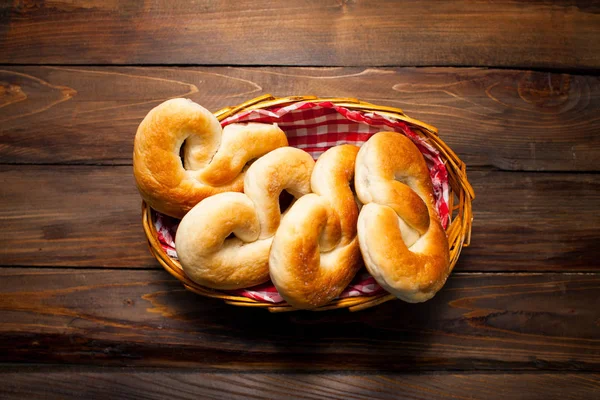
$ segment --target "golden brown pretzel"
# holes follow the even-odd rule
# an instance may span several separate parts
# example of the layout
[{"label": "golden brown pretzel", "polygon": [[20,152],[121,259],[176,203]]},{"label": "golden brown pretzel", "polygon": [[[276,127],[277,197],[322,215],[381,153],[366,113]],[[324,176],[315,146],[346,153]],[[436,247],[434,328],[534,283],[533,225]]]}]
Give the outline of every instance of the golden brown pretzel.
[{"label": "golden brown pretzel", "polygon": [[358,206],[350,187],[354,174],[354,168],[358,147],[349,145],[342,145],[331,148],[321,155],[316,164],[311,179],[311,188],[314,193],[306,195],[297,200],[283,219],[275,235],[271,249],[269,264],[271,279],[281,295],[288,303],[297,308],[314,308],[325,304],[340,295],[350,282],[362,265],[357,235]]},{"label": "golden brown pretzel", "polygon": [[[223,129],[215,116],[203,107],[187,99],[178,98],[165,101],[150,111],[140,124],[135,137],[133,158],[134,174],[140,194],[151,207],[159,212],[180,218],[202,199],[218,193],[231,191],[238,192],[243,191],[244,166],[251,160],[259,157],[278,147],[287,146],[288,142],[284,132],[275,125],[253,123],[228,125]],[[185,167],[182,163],[180,156],[180,149],[185,141],[183,155]]]},{"label": "golden brown pretzel", "polygon": [[356,162],[355,186],[358,197],[363,204],[358,220],[358,234],[361,251],[366,267],[382,287],[399,298],[408,302],[421,302],[430,299],[444,284],[450,272],[448,241],[436,211],[430,175],[422,154],[410,139],[396,132],[380,132],[371,137],[359,151]]},{"label": "golden brown pretzel", "polygon": [[315,163],[308,153],[292,147],[283,147],[275,150],[258,159],[249,168],[245,176],[244,193],[226,192],[209,197],[199,203],[188,212],[179,224],[175,242],[179,259],[186,274],[194,281],[204,286],[219,289],[235,289],[248,287],[265,282],[269,277],[269,252],[273,238],[281,219],[279,196],[284,189],[297,198],[310,192],[310,178]]}]

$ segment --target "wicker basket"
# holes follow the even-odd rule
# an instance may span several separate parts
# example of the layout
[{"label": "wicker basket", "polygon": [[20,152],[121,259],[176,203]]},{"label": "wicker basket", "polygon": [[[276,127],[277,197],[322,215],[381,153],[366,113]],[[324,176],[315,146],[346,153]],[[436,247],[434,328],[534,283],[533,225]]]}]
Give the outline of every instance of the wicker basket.
[{"label": "wicker basket", "polygon": [[[465,165],[447,145],[438,137],[436,128],[407,116],[398,108],[374,105],[351,98],[321,98],[313,96],[295,96],[279,98],[269,95],[263,95],[234,107],[227,107],[215,113],[219,121],[243,111],[276,106],[282,106],[302,101],[326,101],[353,110],[371,111],[407,123],[414,132],[426,138],[431,145],[438,149],[448,171],[450,222],[446,230],[450,246],[450,269],[454,267],[459,257],[462,248],[468,246],[470,242],[472,215],[471,203],[474,198],[474,192],[467,179]],[[201,286],[189,279],[185,274],[179,262],[169,257],[159,243],[151,211],[144,201],[142,204],[142,218],[144,230],[148,240],[151,252],[164,268],[183,283],[186,289],[201,295],[224,300],[228,304],[239,306],[267,308],[271,312],[294,311],[294,308],[285,303],[277,304],[255,300],[245,297],[233,295]],[[347,308],[351,311],[363,310],[397,298],[387,293],[382,293],[377,295],[366,297],[354,297],[335,299],[328,304],[313,311],[319,311],[342,308]]]}]

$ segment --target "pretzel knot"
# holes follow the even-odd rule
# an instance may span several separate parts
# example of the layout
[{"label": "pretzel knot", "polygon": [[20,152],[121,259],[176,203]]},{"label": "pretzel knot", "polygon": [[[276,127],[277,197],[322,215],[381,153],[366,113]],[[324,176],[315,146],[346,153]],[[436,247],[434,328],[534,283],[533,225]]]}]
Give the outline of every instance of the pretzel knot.
[{"label": "pretzel knot", "polygon": [[350,186],[354,175],[354,166],[359,147],[348,145],[332,147],[321,155],[316,164],[311,179],[311,187],[313,192],[300,198],[283,218],[274,238],[270,254],[269,265],[271,278],[278,291],[287,302],[297,308],[314,308],[325,304],[338,296],[350,282],[362,264],[360,257],[356,226],[358,214],[358,206]]},{"label": "pretzel knot", "polygon": [[221,193],[205,199],[192,208],[180,222],[175,241],[178,256],[186,275],[196,282],[204,286],[219,289],[235,289],[248,287],[265,282],[269,279],[269,253],[272,241],[281,219],[279,196],[284,189],[296,198],[310,192],[310,179],[315,163],[309,154],[296,148],[284,147],[275,150],[258,159],[247,170],[244,181],[244,193]]},{"label": "pretzel knot", "polygon": [[[143,198],[152,208],[162,213],[180,218],[197,203],[205,198],[221,192],[241,192],[243,188],[245,166],[248,162],[261,156],[276,148],[287,146],[288,142],[284,132],[275,125],[254,123],[242,124],[232,124],[222,128],[216,117],[203,107],[187,99],[178,98],[165,101],[150,111],[139,126],[135,137],[133,160],[136,183]],[[180,155],[180,151],[184,142],[183,151],[183,164]]]},{"label": "pretzel knot", "polygon": [[430,299],[444,284],[450,272],[448,241],[435,209],[432,185],[428,169],[421,153],[411,140],[401,134],[393,132],[380,132],[371,137],[359,151],[356,162],[355,186],[358,197],[363,204],[358,220],[358,234],[361,251],[366,267],[382,287],[406,302],[421,302]]}]

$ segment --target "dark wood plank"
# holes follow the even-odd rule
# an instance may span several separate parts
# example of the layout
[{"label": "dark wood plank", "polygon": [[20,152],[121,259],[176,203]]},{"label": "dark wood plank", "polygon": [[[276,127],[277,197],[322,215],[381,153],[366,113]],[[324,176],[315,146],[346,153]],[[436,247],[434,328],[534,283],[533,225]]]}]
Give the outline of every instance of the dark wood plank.
[{"label": "dark wood plank", "polygon": [[409,1],[301,0],[292,3],[261,0],[192,2],[162,0],[145,3],[91,0],[82,4],[50,0],[45,2],[5,1],[0,5],[0,63],[102,63],[310,65],[493,66],[571,68],[596,68],[600,67],[599,2],[595,1],[469,1],[443,2],[432,0],[416,2]]},{"label": "dark wood plank", "polygon": [[83,266],[104,267],[161,267],[150,254],[142,226],[141,213],[141,198],[136,188],[131,167],[43,166],[18,166],[0,166],[0,218],[3,222],[4,229],[0,229],[0,264],[7,265]]},{"label": "dark wood plank", "polygon": [[214,373],[167,369],[151,370],[75,368],[19,368],[0,370],[0,395],[4,400],[30,398],[59,399],[79,398],[94,399],[163,399],[167,397],[171,399],[246,399],[250,398],[273,399],[384,399],[477,399],[481,400],[559,398],[567,400],[596,399],[600,388],[600,374],[586,373],[521,373],[517,374],[495,373],[431,373],[419,375],[409,374],[330,374]]},{"label": "dark wood plank", "polygon": [[308,371],[377,370],[414,372],[424,370],[545,370],[600,371],[600,308],[600,274],[454,274],[433,300],[419,305],[393,301],[356,314],[346,310],[271,314],[264,310],[229,306],[219,300],[204,298],[187,291],[165,271],[144,271],[0,268],[0,362],[66,363],[131,366],[195,367],[205,369],[257,371]]},{"label": "dark wood plank", "polygon": [[[0,265],[95,267],[160,267],[149,253],[141,224],[140,198],[135,187],[131,167],[63,166],[6,166],[0,166],[0,219],[4,222],[0,234]],[[475,217],[471,247],[464,249],[455,270],[467,271],[600,271],[600,230],[600,217],[597,212],[600,207],[600,174],[550,174],[505,172],[490,170],[474,170],[468,174],[477,196],[473,204]]]},{"label": "dark wood plank", "polygon": [[355,97],[378,104],[400,107],[410,115],[438,127],[442,137],[469,166],[489,165],[508,170],[598,171],[600,155],[600,118],[600,77],[520,71],[443,68],[406,68],[382,69],[340,68],[134,68],[13,67],[0,69],[0,163],[47,163],[130,164],[134,137],[138,124],[152,107],[171,97],[188,97],[213,110],[237,104],[264,93],[277,95],[306,94]]},{"label": "dark wood plank", "polygon": [[488,271],[559,271],[563,270],[582,271],[600,271],[600,229],[600,216],[597,211],[600,207],[600,174],[505,173],[496,171],[474,171],[467,174],[477,196],[473,203],[474,217],[471,246],[464,249],[455,270]]}]

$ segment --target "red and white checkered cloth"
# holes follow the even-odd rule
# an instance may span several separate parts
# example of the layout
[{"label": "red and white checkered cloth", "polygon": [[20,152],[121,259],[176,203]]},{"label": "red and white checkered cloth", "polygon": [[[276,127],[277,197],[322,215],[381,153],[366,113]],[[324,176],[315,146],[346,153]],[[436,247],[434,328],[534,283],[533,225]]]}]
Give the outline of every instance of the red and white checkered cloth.
[{"label": "red and white checkered cloth", "polygon": [[[412,131],[407,124],[373,112],[357,111],[334,105],[330,102],[317,102],[309,101],[296,103],[283,107],[275,107],[241,112],[222,121],[222,126],[240,122],[252,122],[275,123],[286,133],[290,146],[305,150],[316,159],[325,151],[331,147],[342,144],[352,144],[360,146],[374,134],[383,130],[391,130],[404,134],[412,140],[423,154],[430,172],[436,201],[436,205],[442,224],[446,228],[449,222],[449,209],[448,204],[449,196],[447,171],[438,151],[423,138]],[[172,258],[177,259],[174,240],[179,220],[155,212],[155,225],[159,240],[166,253]],[[367,272],[360,272],[339,297],[373,296],[384,291]],[[284,301],[270,281],[257,287],[229,291],[234,294],[261,301],[279,303]]]}]

